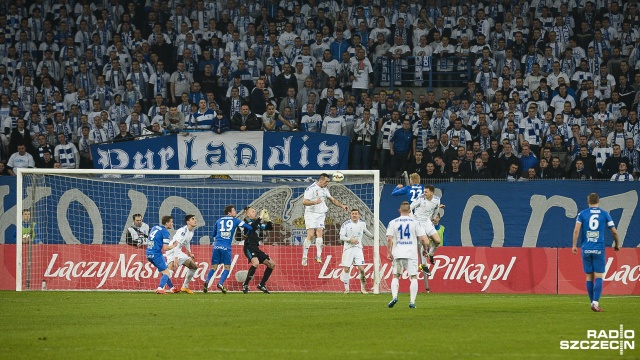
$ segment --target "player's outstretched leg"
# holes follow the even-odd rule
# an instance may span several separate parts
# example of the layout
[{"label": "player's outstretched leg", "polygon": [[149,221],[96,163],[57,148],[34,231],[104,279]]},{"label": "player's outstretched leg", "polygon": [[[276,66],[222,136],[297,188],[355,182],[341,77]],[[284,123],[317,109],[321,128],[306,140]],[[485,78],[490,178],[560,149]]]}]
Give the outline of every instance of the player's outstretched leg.
[{"label": "player's outstretched leg", "polygon": [[347,267],[344,267],[340,277],[344,285],[344,293],[347,294],[349,293],[350,272],[350,269]]},{"label": "player's outstretched leg", "polygon": [[258,289],[267,294],[271,294],[267,287],[266,283],[269,279],[276,265],[274,261],[270,259],[268,259],[264,261],[264,266],[265,264],[266,268],[264,272],[263,277],[260,283],[257,287]]},{"label": "player's outstretched leg", "polygon": [[164,274],[163,274],[160,280],[158,287],[156,291],[157,294],[162,294],[162,295],[166,294],[164,288],[169,280],[169,279],[168,275]]},{"label": "player's outstretched leg", "polygon": [[315,241],[316,247],[316,259],[315,257],[316,262],[321,263],[322,263],[322,256],[323,238],[321,237],[317,237]]},{"label": "player's outstretched leg", "polygon": [[227,278],[229,274],[229,270],[225,264],[225,268],[221,275],[219,283],[217,284],[217,288],[220,289],[223,294],[225,294],[227,293],[227,289],[223,285]]},{"label": "player's outstretched leg", "polygon": [[181,291],[175,287],[172,282],[170,278],[173,276],[174,272],[174,271],[171,270],[169,274],[169,280],[168,278],[167,284],[169,287],[171,292],[174,293],[178,293]]},{"label": "player's outstretched leg", "polygon": [[417,296],[418,290],[418,282],[416,276],[412,276],[411,278],[410,287],[410,300],[409,307],[411,308],[415,308],[415,300]]},{"label": "player's outstretched leg", "polygon": [[592,310],[596,312],[602,312],[602,308],[599,307],[599,299],[601,295],[602,291],[603,283],[603,279],[600,277],[596,277],[594,281],[593,290],[593,299],[591,307]]},{"label": "player's outstretched leg", "polygon": [[364,270],[364,268],[360,267],[359,269],[360,275],[361,289],[361,293],[364,294],[368,294],[367,290],[366,289],[366,278]]},{"label": "player's outstretched leg", "polygon": [[398,300],[397,297],[399,289],[399,279],[395,274],[394,276],[391,283],[392,300],[389,302],[388,306],[389,308],[393,308],[395,304],[396,304]]},{"label": "player's outstretched leg", "polygon": [[243,293],[246,294],[249,292],[249,288],[248,285],[251,280],[252,280],[257,269],[256,267],[252,265],[249,269],[247,275],[247,276],[243,284],[242,289]]},{"label": "player's outstretched leg", "polygon": [[217,264],[212,264],[212,268],[209,271],[205,280],[203,288],[203,292],[206,294],[208,292],[208,288],[210,283],[210,281],[214,275],[215,271],[216,267],[217,269]]},{"label": "player's outstretched leg", "polygon": [[311,245],[311,241],[310,238],[305,238],[304,242],[303,243],[303,249],[302,262],[302,266],[307,266],[307,258],[309,249]]}]

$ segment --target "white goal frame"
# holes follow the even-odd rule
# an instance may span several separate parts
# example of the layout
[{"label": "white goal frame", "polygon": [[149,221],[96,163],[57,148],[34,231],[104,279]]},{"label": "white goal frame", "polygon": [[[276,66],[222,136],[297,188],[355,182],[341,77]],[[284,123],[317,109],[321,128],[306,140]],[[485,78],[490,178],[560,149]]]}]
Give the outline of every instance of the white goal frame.
[{"label": "white goal frame", "polygon": [[[23,269],[22,225],[23,193],[23,180],[25,175],[85,175],[89,174],[102,175],[141,175],[204,176],[220,175],[237,176],[249,176],[253,175],[260,176],[318,176],[323,173],[333,174],[335,170],[229,170],[134,170],[94,169],[52,169],[18,168],[16,172],[17,179],[16,186],[16,261],[16,291],[22,291]],[[379,218],[380,214],[380,198],[381,192],[380,175],[378,170],[340,170],[347,179],[349,175],[356,175],[373,176],[373,208],[374,224],[380,224]],[[379,294],[381,279],[380,238],[379,229],[372,229],[373,236],[373,265],[374,269],[373,294]]]}]

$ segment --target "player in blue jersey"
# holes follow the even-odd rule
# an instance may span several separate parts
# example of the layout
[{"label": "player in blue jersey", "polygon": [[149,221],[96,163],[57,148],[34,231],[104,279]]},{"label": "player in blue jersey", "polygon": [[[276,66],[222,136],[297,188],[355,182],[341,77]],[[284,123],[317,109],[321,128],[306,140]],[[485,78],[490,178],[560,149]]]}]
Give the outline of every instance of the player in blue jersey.
[{"label": "player in blue jersey", "polygon": [[229,274],[232,256],[232,243],[237,227],[243,227],[250,232],[254,229],[243,221],[236,218],[237,213],[234,205],[227,205],[224,210],[224,216],[217,220],[211,236],[214,240],[211,264],[211,268],[208,273],[203,290],[204,294],[208,292],[209,283],[215,272],[219,264],[224,264],[224,270],[216,287],[226,294],[227,290],[223,285]]},{"label": "player in blue jersey", "polygon": [[572,253],[578,254],[577,244],[580,237],[582,241],[581,246],[582,250],[583,266],[586,277],[586,286],[591,302],[591,310],[598,312],[603,311],[599,306],[599,299],[602,293],[603,279],[603,274],[605,270],[606,259],[604,237],[605,229],[609,228],[613,236],[615,252],[619,250],[619,240],[617,231],[614,223],[609,213],[599,207],[599,196],[595,192],[588,195],[588,202],[589,208],[582,211],[578,214],[573,234],[573,242]]},{"label": "player in blue jersey", "polygon": [[170,250],[177,246],[177,244],[172,245],[168,245],[171,239],[168,229],[173,229],[173,220],[171,216],[163,216],[161,220],[161,225],[157,225],[152,228],[149,234],[147,245],[146,254],[147,260],[155,266],[159,272],[163,274],[156,292],[158,294],[167,294],[164,290],[165,285],[169,285],[171,291],[175,293],[180,292],[180,290],[174,287],[170,279],[174,270],[168,267],[162,252]]},{"label": "player in blue jersey", "polygon": [[400,196],[404,195],[407,196],[407,200],[410,204],[419,199],[423,196],[424,192],[424,186],[420,182],[420,175],[416,173],[412,173],[409,177],[408,186],[404,186],[401,184],[397,185],[397,187],[393,189],[392,194],[394,196]]}]

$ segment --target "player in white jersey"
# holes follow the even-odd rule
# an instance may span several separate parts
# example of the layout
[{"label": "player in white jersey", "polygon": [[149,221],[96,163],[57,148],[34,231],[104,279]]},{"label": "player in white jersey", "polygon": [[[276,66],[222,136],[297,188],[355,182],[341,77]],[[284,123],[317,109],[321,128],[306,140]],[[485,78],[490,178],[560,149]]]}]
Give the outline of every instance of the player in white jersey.
[{"label": "player in white jersey", "polygon": [[387,307],[392,308],[398,301],[397,297],[399,289],[399,278],[405,269],[410,277],[410,299],[409,308],[415,308],[415,301],[418,290],[417,273],[418,275],[418,239],[426,249],[428,245],[428,240],[424,228],[411,215],[411,205],[407,202],[403,202],[400,206],[399,212],[401,216],[391,221],[387,227],[387,243],[388,259],[392,261],[393,277],[391,284],[392,300]]},{"label": "player in white jersey", "polygon": [[[431,264],[434,264],[433,256],[436,249],[441,243],[441,240],[433,224],[432,219],[438,214],[438,210],[445,207],[445,205],[440,203],[440,197],[434,195],[435,189],[433,185],[426,185],[424,191],[424,196],[418,200],[411,203],[411,209],[414,213],[416,219],[424,229],[430,240],[427,255]],[[429,276],[431,275],[428,267],[423,260],[420,267]]]},{"label": "player in white jersey", "polygon": [[322,263],[321,255],[323,242],[322,238],[326,214],[328,210],[328,206],[325,200],[329,199],[333,204],[342,208],[347,212],[348,206],[344,205],[339,201],[332,197],[327,187],[330,179],[328,174],[324,173],[320,175],[319,179],[307,188],[304,193],[303,205],[305,206],[304,220],[307,231],[307,236],[304,241],[303,248],[302,266],[307,266],[307,257],[308,251],[311,245],[311,239],[315,236],[315,242],[317,250],[317,254],[315,259],[318,263]]},{"label": "player in white jersey", "polygon": [[[195,293],[189,289],[189,283],[193,278],[197,269],[197,265],[194,260],[194,256],[190,248],[190,243],[197,223],[195,215],[188,214],[185,218],[186,225],[177,230],[169,244],[170,246],[177,243],[177,245],[166,253],[167,262],[172,270],[176,270],[181,265],[185,265],[189,270],[180,291],[190,294]],[[186,249],[186,253],[181,250],[184,248]]]},{"label": "player in white jersey", "polygon": [[344,242],[343,252],[341,265],[343,266],[343,271],[341,275],[341,279],[344,283],[345,289],[344,293],[349,293],[350,269],[353,264],[358,268],[360,274],[361,290],[362,294],[367,294],[366,287],[366,280],[364,270],[364,260],[362,240],[365,234],[370,237],[373,237],[366,227],[366,222],[360,220],[360,214],[358,209],[352,209],[350,215],[350,220],[345,221],[342,225],[340,231],[340,240]]}]

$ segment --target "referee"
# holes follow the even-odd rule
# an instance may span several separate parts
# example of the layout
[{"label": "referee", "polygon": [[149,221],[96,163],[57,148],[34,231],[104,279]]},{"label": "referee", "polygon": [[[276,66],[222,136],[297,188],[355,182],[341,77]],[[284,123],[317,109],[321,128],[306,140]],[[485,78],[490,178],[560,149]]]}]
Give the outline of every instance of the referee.
[{"label": "referee", "polygon": [[259,264],[264,264],[266,267],[262,280],[256,288],[267,294],[271,293],[265,285],[271,275],[276,263],[265,253],[259,248],[260,244],[261,236],[263,230],[273,230],[273,224],[269,220],[269,216],[266,210],[262,210],[261,214],[262,218],[257,216],[257,211],[251,207],[244,208],[247,218],[244,222],[248,224],[255,230],[249,233],[244,241],[244,254],[252,265],[249,269],[242,288],[244,294],[247,294],[249,290],[248,285],[254,275]]}]

